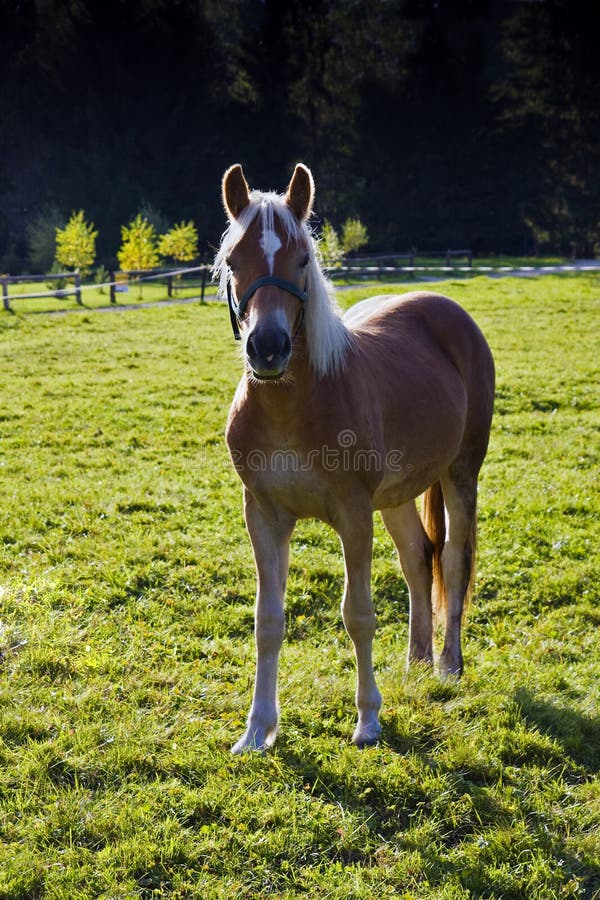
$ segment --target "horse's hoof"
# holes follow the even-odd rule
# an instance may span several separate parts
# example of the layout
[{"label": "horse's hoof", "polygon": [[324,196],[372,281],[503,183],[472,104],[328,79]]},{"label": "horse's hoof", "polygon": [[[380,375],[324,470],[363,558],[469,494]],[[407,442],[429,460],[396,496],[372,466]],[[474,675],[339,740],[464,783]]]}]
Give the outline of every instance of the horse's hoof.
[{"label": "horse's hoof", "polygon": [[379,741],[381,736],[381,728],[378,723],[367,727],[357,727],[352,738],[353,742],[357,748],[362,749],[367,747],[376,745]]},{"label": "horse's hoof", "polygon": [[414,655],[410,655],[407,660],[406,667],[406,673],[416,673],[429,674],[433,668],[433,656],[431,655],[418,656]]},{"label": "horse's hoof", "polygon": [[259,728],[253,729],[249,728],[235,744],[230,750],[233,755],[239,755],[250,752],[263,753],[273,745],[277,737],[278,729],[276,728],[268,731]]},{"label": "horse's hoof", "polygon": [[463,673],[463,662],[462,655],[460,655],[456,658],[452,658],[442,655],[439,661],[439,675],[442,680],[459,680]]}]

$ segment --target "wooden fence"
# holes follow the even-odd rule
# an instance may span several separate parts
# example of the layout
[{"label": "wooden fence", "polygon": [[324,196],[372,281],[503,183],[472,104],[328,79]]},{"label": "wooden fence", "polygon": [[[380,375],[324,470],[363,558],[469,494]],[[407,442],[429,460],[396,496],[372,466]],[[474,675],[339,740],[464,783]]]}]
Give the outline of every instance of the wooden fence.
[{"label": "wooden fence", "polygon": [[[129,288],[129,279],[152,280],[160,280],[164,277],[167,288],[167,297],[172,298],[177,287],[189,286],[178,280],[181,275],[176,270],[160,269],[142,270],[114,271],[110,273],[110,303],[114,305],[117,301],[116,294]],[[200,273],[200,281],[199,288],[201,292],[200,297],[201,302],[204,302],[207,277],[212,267],[206,264],[185,269],[184,274]]]},{"label": "wooden fence", "polygon": [[55,291],[21,294],[15,295],[20,299],[33,299],[45,297],[53,297],[62,298],[75,295],[77,304],[82,305],[80,276],[79,271],[44,275],[26,275],[18,276],[0,275],[0,282],[2,289],[3,305],[5,310],[10,310],[9,289],[9,284],[26,283],[39,283],[53,281],[73,280],[73,288],[60,288]]},{"label": "wooden fence", "polygon": [[410,267],[414,267],[417,259],[445,259],[445,265],[448,267],[452,266],[452,260],[458,258],[464,259],[467,266],[472,266],[473,254],[471,249],[448,249],[444,251],[421,251],[413,250],[396,253],[376,254],[345,258],[342,267],[355,269],[355,267],[370,269],[374,267],[389,268],[401,267],[401,263]]},{"label": "wooden fence", "polygon": [[[81,285],[79,271],[42,275],[0,276],[4,309],[10,311],[9,285],[21,283],[39,283],[66,280],[72,281],[74,286],[55,290],[14,295],[15,299],[32,299],[50,297],[62,298],[74,295],[78,305],[83,306],[82,290],[104,287],[109,287],[111,304],[117,304],[117,294],[129,288],[130,284],[143,281],[164,280],[168,298],[173,298],[178,288],[196,286],[185,282],[180,276],[199,274],[198,286],[200,293],[199,299],[203,302],[212,267],[205,263],[201,265],[178,270],[160,268],[148,270],[113,271],[109,273],[109,281],[101,285]],[[447,269],[451,267],[453,259],[464,258],[468,267],[472,267],[472,253],[470,249],[455,250],[449,249],[441,252],[420,252],[414,251],[358,257],[347,257],[342,266],[327,268],[328,276],[379,277],[426,267],[416,266],[416,260],[426,258],[445,259]]]}]

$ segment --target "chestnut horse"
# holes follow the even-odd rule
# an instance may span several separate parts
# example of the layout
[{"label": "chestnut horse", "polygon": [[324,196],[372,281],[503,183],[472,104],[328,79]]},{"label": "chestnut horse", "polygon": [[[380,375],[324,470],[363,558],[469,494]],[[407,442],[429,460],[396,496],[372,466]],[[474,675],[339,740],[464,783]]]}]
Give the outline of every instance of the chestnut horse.
[{"label": "chestnut horse", "polygon": [[[244,509],[257,569],[255,632],[257,657],[255,686],[246,729],[232,751],[269,748],[277,736],[279,715],[277,685],[278,660],[284,634],[284,598],[291,533],[298,518],[317,517],[334,527],[341,540],[345,565],[345,586],[342,604],[343,623],[355,647],[357,671],[355,744],[362,746],[378,741],[381,697],[374,678],[371,650],[376,625],[370,585],[374,509],[379,511],[397,549],[410,594],[408,661],[433,662],[432,597],[445,614],[445,635],[438,667],[443,678],[462,674],[461,623],[474,571],[477,479],[487,449],[493,406],[495,364],[480,329],[462,308],[444,296],[424,291],[374,297],[353,306],[342,319],[318,260],[318,249],[306,224],[312,208],[315,187],[309,169],[298,164],[285,195],[250,191],[240,164],[229,168],[223,178],[223,199],[229,222],[214,264],[222,295],[228,298],[234,335],[242,341],[244,372],[232,402],[226,434],[232,460],[244,484]],[[424,493],[421,518],[414,499]]]}]

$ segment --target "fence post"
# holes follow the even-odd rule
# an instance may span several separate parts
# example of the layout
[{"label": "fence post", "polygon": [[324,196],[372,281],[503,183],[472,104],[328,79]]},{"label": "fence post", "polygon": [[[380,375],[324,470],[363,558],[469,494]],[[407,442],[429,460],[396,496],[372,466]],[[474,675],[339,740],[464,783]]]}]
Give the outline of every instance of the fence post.
[{"label": "fence post", "polygon": [[202,270],[201,289],[201,303],[204,303],[205,297],[205,290],[207,270],[206,266],[203,266]]},{"label": "fence post", "polygon": [[173,277],[174,276],[170,275],[167,278],[167,295],[170,299],[173,295]]},{"label": "fence post", "polygon": [[10,307],[8,293],[8,283],[7,279],[3,278],[1,279],[2,285],[3,304],[5,310],[9,311]]},{"label": "fence post", "polygon": [[110,293],[110,304],[116,304],[115,277],[115,273],[116,272],[112,271],[109,273],[110,283],[109,289]]},{"label": "fence post", "polygon": [[447,250],[446,259],[446,266],[449,267],[451,266],[451,253],[450,249]]},{"label": "fence post", "polygon": [[81,290],[81,282],[79,270],[75,270],[74,279],[76,299],[76,303],[81,306],[82,305]]}]

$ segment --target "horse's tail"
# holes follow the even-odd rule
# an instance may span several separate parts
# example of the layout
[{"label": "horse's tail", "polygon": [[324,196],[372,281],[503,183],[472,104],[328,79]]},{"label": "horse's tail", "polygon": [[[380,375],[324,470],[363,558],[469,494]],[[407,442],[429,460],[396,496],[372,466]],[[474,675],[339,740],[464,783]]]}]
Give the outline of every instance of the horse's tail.
[{"label": "horse's tail", "polygon": [[[447,599],[442,570],[442,556],[446,535],[445,509],[441,484],[437,481],[423,494],[422,510],[421,515],[425,530],[432,544],[432,571],[433,577],[432,596],[435,613],[440,618],[446,614]],[[472,523],[467,546],[467,558],[469,562],[469,576],[467,589],[465,594],[463,612],[467,610],[474,589],[477,540],[477,517],[475,513]]]},{"label": "horse's tail", "polygon": [[421,515],[425,530],[432,544],[432,570],[433,578],[432,599],[435,612],[438,617],[444,616],[446,611],[446,594],[442,572],[442,554],[446,535],[445,512],[442,488],[440,482],[436,482],[428,488],[423,497]]}]

